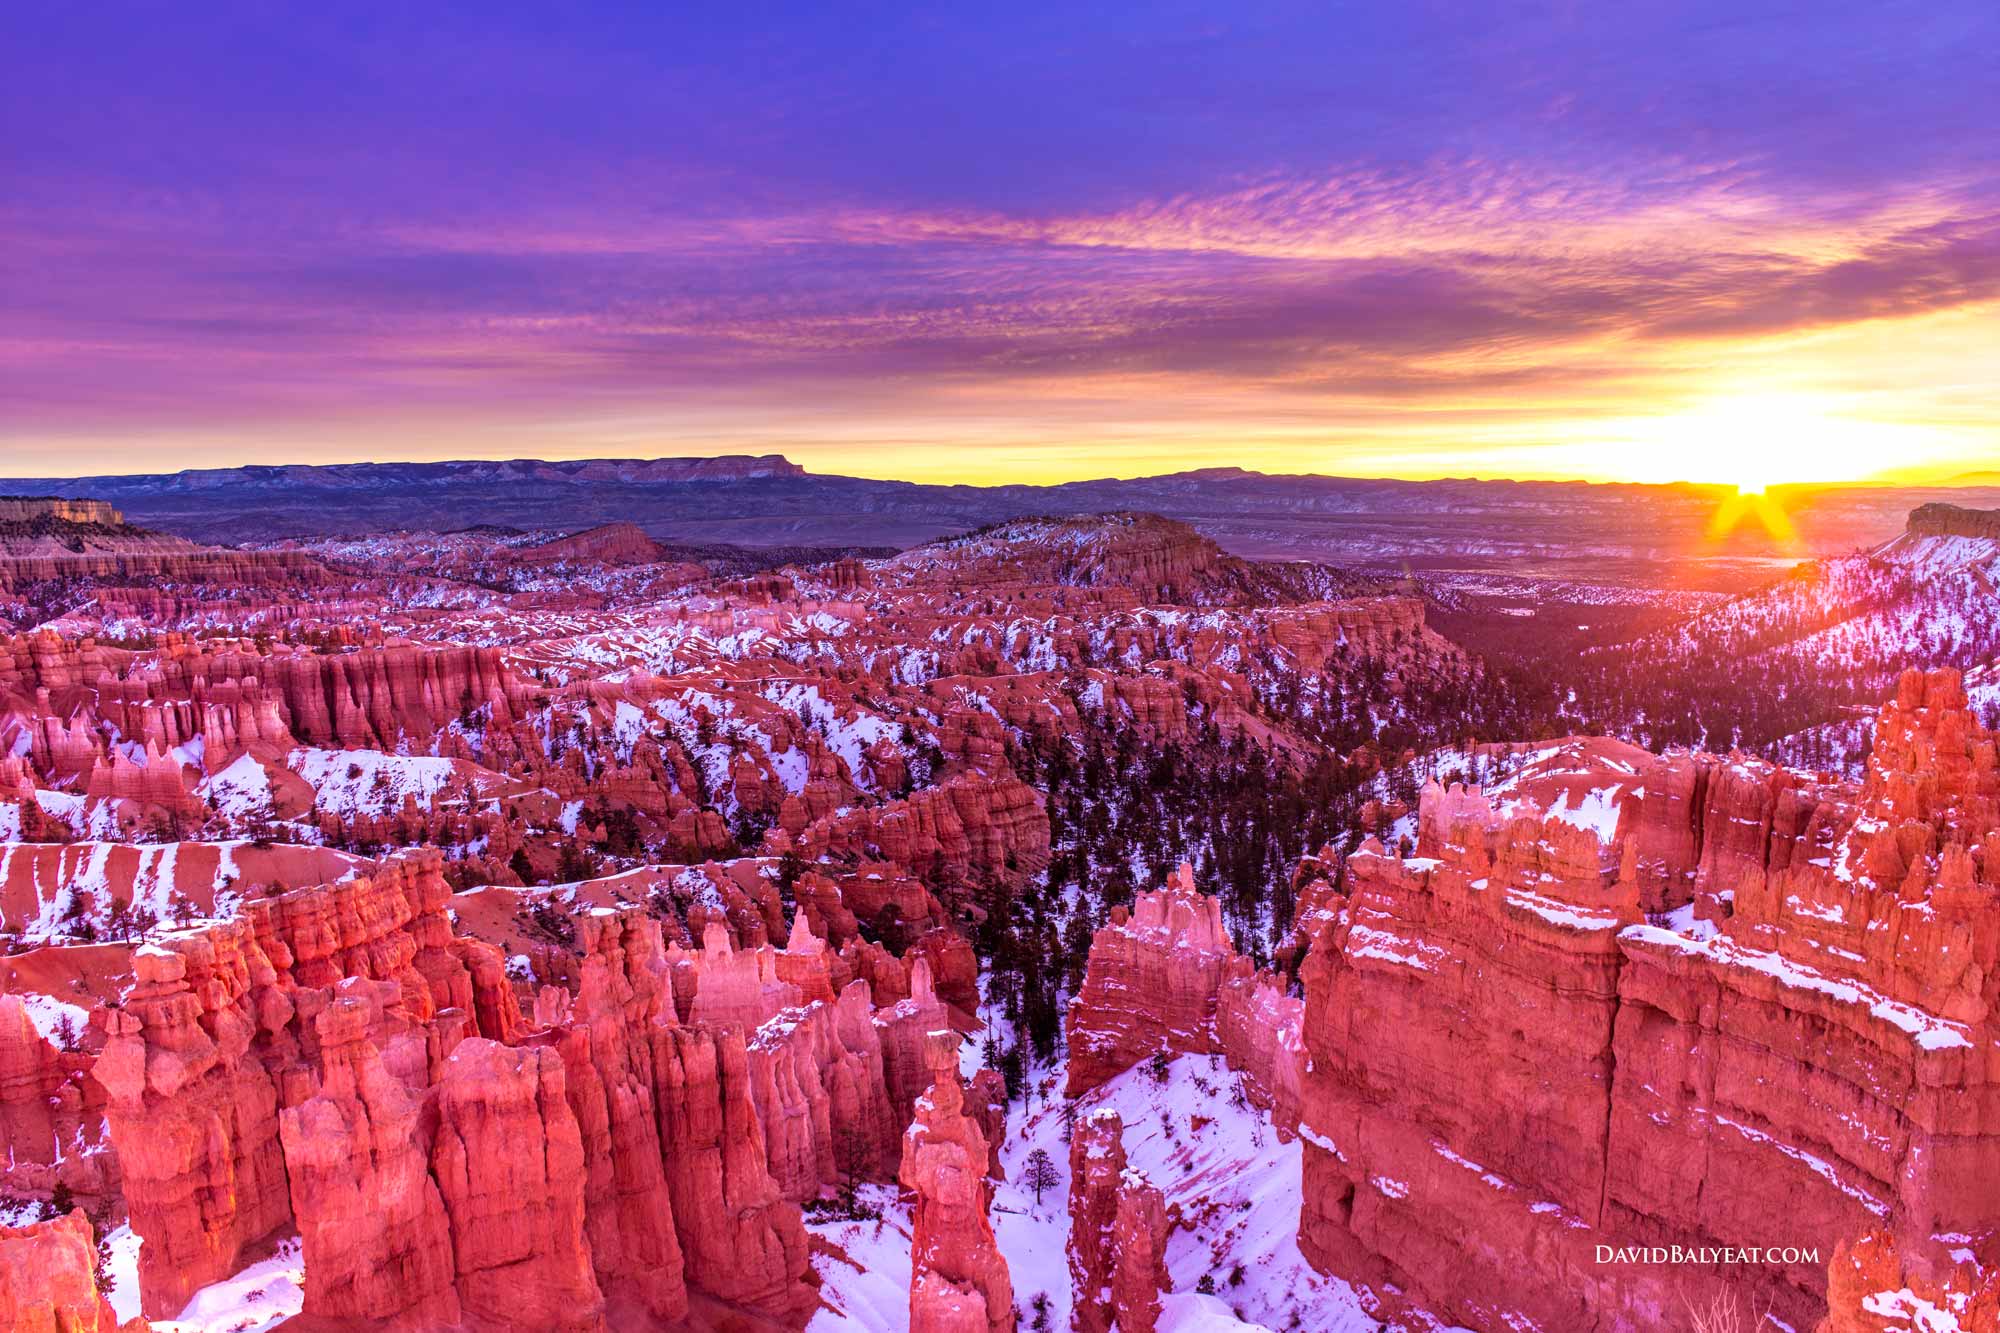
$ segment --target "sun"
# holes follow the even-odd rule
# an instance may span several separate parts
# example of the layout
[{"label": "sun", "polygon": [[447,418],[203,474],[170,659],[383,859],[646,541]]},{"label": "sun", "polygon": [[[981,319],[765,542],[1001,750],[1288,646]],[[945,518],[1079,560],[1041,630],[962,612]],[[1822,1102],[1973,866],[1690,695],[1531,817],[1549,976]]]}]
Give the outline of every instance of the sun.
[{"label": "sun", "polygon": [[1829,463],[1839,470],[1842,460],[1826,453],[1831,437],[1841,433],[1834,417],[1818,404],[1788,398],[1759,396],[1720,400],[1691,411],[1672,422],[1690,479],[1732,485],[1743,496],[1761,496],[1778,484],[1827,478]]},{"label": "sun", "polygon": [[1629,465],[1646,480],[1677,481],[1729,486],[1744,497],[1762,496],[1776,487],[1799,484],[1855,481],[1874,474],[1909,450],[1908,430],[1893,424],[1868,420],[1853,413],[1852,406],[1829,397],[1786,393],[1750,393],[1716,398],[1635,424],[1630,443],[1638,452]]}]

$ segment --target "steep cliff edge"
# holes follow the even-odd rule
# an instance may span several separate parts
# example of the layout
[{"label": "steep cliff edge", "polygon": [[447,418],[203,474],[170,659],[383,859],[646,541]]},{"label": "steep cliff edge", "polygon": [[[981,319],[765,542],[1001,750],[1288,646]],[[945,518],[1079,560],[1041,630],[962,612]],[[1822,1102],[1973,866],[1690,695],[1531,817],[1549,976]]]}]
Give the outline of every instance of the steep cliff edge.
[{"label": "steep cliff edge", "polygon": [[[1938,1235],[1991,1237],[2000,1226],[2000,1200],[1987,1185],[2000,1162],[2000,1071],[1995,1045],[2000,979],[2000,774],[1994,739],[1969,716],[1956,674],[1907,675],[1878,723],[1878,743],[1862,788],[1816,798],[1795,834],[1742,841],[1727,863],[1714,863],[1714,837],[1667,858],[1671,874],[1699,874],[1702,896],[1658,925],[1641,923],[1638,840],[1600,837],[1535,808],[1502,814],[1479,792],[1427,792],[1418,855],[1402,861],[1371,846],[1349,861],[1347,891],[1322,905],[1324,920],[1306,966],[1302,1249],[1320,1266],[1357,1280],[1397,1284],[1465,1323],[1587,1330],[1676,1328],[1686,1299],[1738,1299],[1807,1328],[1825,1311],[1825,1258],[1840,1241],[1883,1226],[1916,1242]],[[1601,1261],[1599,1247],[1778,1248],[1767,1263],[1666,1269]],[[1722,766],[1702,799],[1725,804],[1752,773]]]}]

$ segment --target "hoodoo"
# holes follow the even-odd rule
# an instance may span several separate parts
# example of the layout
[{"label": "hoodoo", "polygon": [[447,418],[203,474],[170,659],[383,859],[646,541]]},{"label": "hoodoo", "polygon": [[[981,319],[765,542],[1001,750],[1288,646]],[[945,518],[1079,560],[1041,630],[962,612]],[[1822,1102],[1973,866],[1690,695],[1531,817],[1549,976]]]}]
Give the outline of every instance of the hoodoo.
[{"label": "hoodoo", "polygon": [[1016,1323],[1008,1264],[999,1249],[988,1213],[992,1194],[987,1179],[987,1147],[979,1126],[965,1111],[955,1034],[932,1031],[925,1040],[925,1058],[932,1081],[929,1090],[917,1100],[914,1120],[904,1137],[899,1179],[915,1196],[911,1265],[910,1326],[912,1333],[1012,1333]]},{"label": "hoodoo", "polygon": [[[1581,1329],[1673,1328],[1684,1298],[1738,1300],[1806,1328],[1825,1310],[1826,1258],[1842,1242],[1884,1226],[1928,1252],[1934,1236],[1984,1236],[2000,1226],[2000,1196],[1986,1185],[2000,1159],[1993,1050],[2000,989],[2000,768],[1993,736],[1969,713],[1957,673],[1909,674],[1880,716],[1865,782],[1765,826],[1761,857],[1714,872],[1669,859],[1667,875],[1705,881],[1701,898],[1664,926],[1639,921],[1632,856],[1599,855],[1574,826],[1532,808],[1504,812],[1477,795],[1427,794],[1418,856],[1402,861],[1371,845],[1348,862],[1349,884],[1305,962],[1304,1178],[1300,1246],[1317,1263],[1346,1277],[1401,1286],[1455,1319]],[[1785,1257],[1767,1264],[1670,1270],[1601,1262],[1602,1252],[1664,1244],[1699,1250],[1762,1248],[1780,1239]],[[1733,781],[1706,783],[1708,801],[1734,801],[1759,770],[1739,760]]]}]

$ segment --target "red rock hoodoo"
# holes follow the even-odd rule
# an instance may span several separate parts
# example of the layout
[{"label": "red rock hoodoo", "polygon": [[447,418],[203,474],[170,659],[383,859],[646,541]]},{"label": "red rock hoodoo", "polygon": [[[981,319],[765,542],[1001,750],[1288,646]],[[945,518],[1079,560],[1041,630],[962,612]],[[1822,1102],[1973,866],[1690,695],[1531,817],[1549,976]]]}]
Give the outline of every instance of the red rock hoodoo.
[{"label": "red rock hoodoo", "polygon": [[1120,1118],[1114,1109],[1099,1107],[1078,1123],[1071,1140],[1070,1234],[1067,1249],[1073,1296],[1073,1327],[1081,1333],[1153,1333],[1160,1314],[1160,1294],[1167,1284],[1163,1252],[1170,1227],[1163,1195],[1142,1174],[1127,1167]]},{"label": "red rock hoodoo", "polygon": [[1012,1285],[1006,1260],[1000,1253],[989,1216],[991,1189],[986,1177],[988,1149],[978,1124],[965,1112],[955,1033],[934,1031],[925,1039],[926,1064],[933,1078],[929,1091],[917,1100],[914,1121],[904,1136],[899,1180],[916,1198],[912,1246],[911,1333],[1011,1333],[1015,1326]]},{"label": "red rock hoodoo", "polygon": [[[1956,673],[1907,676],[1880,720],[1864,785],[1800,803],[1769,767],[1740,759],[1710,766],[1682,806],[1697,828],[1761,827],[1718,860],[1717,838],[1642,844],[1628,807],[1614,838],[1533,808],[1501,809],[1475,791],[1426,791],[1417,856],[1401,861],[1371,845],[1349,861],[1347,894],[1332,898],[1307,962],[1301,1121],[1305,1145],[1301,1248],[1316,1265],[1356,1280],[1400,1286],[1462,1323],[1590,1330],[1678,1328],[1687,1301],[1738,1300],[1806,1328],[1825,1310],[1826,1270],[1809,1255],[1880,1227],[1915,1245],[1937,1235],[1989,1236],[2000,1226],[2000,1069],[1993,1060],[2000,989],[2000,770],[1993,738],[1969,715]],[[1599,1246],[1798,1247],[1800,1262],[1682,1269],[1601,1262]],[[1659,925],[1642,921],[1641,846],[1659,857],[1654,882],[1693,884],[1696,902]]]}]

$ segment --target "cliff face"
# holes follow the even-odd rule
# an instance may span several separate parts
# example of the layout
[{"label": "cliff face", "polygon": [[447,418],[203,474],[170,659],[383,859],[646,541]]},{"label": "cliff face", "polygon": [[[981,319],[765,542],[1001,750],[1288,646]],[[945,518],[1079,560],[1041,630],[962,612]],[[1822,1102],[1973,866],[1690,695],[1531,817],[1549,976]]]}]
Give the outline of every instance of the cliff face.
[{"label": "cliff face", "polygon": [[[91,1224],[80,1208],[64,1216],[16,1227],[0,1226],[0,1325],[14,1333],[119,1333],[115,1314],[97,1287],[95,1275],[96,1250]],[[134,1321],[135,1333],[141,1321]]]},{"label": "cliff face", "polygon": [[110,1013],[108,1041],[94,1071],[109,1095],[108,1125],[123,1171],[123,1190],[133,1230],[146,1239],[138,1259],[143,1311],[154,1319],[177,1314],[195,1290],[237,1271],[240,1255],[290,1220],[289,1194],[278,1126],[278,1091],[270,1074],[250,1053],[261,1021],[249,993],[243,950],[247,931],[177,937],[171,949],[149,945],[134,953],[135,984],[122,1009]]},{"label": "cliff face", "polygon": [[87,499],[73,499],[51,496],[0,496],[0,523],[24,523],[46,518],[71,523],[117,526],[125,523],[124,514],[107,502]]},{"label": "cliff face", "polygon": [[1070,1234],[1067,1249],[1073,1296],[1073,1326],[1080,1333],[1153,1333],[1160,1314],[1160,1294],[1167,1284],[1163,1252],[1170,1227],[1163,1195],[1141,1173],[1128,1169],[1122,1140],[1123,1126],[1115,1109],[1103,1108],[1092,1112],[1074,1131],[1071,1142]]},{"label": "cliff face", "polygon": [[[606,1319],[682,1320],[699,1294],[703,1311],[796,1324],[815,1304],[799,1201],[849,1180],[891,1178],[902,1128],[957,1046],[923,954],[913,954],[900,999],[878,1011],[868,980],[849,976],[832,992],[836,959],[800,919],[784,950],[734,948],[718,923],[699,952],[664,945],[658,920],[641,907],[587,910],[577,915],[573,988],[545,986],[528,1021],[491,945],[453,934],[439,855],[425,850],[392,858],[368,874],[244,903],[237,918],[165,935],[135,953],[136,983],[109,1014],[107,1043],[93,1070],[108,1092],[111,1139],[125,1165],[132,1227],[143,1238],[140,1283],[148,1311],[176,1313],[192,1291],[236,1271],[255,1246],[289,1223],[303,1237],[307,1315],[415,1330],[457,1323],[467,1330],[600,1329]],[[941,1272],[991,1274],[959,1241],[959,1205],[985,1190],[959,1191],[951,1162],[923,1152],[924,1178],[944,1203],[935,1247]],[[983,1180],[991,1158],[978,1115],[992,1111],[987,1090],[976,1107],[941,1093],[926,1143],[951,1148]],[[676,985],[685,985],[689,1021],[676,1012]]]},{"label": "cliff face", "polygon": [[445,1061],[435,1100],[437,1125],[431,1151],[432,1169],[449,1219],[459,1301],[468,1322],[487,1329],[594,1333],[604,1328],[603,1297],[596,1283],[584,1237],[584,1158],[576,1121],[568,1106],[561,1055],[546,1047],[509,1047],[482,1039],[468,1039]]},{"label": "cliff face", "polygon": [[[1677,1328],[1684,1298],[1740,1299],[1805,1328],[1824,1310],[1825,1270],[1814,1262],[1671,1271],[1597,1263],[1598,1244],[1795,1245],[1829,1254],[1840,1240],[1883,1226],[1907,1238],[1986,1234],[2000,1223],[2000,1197],[1984,1186],[2000,1162],[1994,1014],[2000,983],[2000,844],[1994,739],[1969,717],[1955,673],[1908,677],[1878,723],[1878,745],[1862,788],[1801,799],[1758,767],[1723,763],[1673,798],[1708,835],[1676,845],[1625,836],[1609,839],[1536,809],[1505,816],[1477,792],[1427,792],[1418,857],[1402,862],[1371,847],[1349,861],[1348,893],[1321,904],[1325,922],[1304,970],[1307,999],[1301,1133],[1306,1140],[1300,1246],[1317,1265],[1356,1279],[1397,1284],[1461,1321],[1602,1330]],[[1654,881],[1697,884],[1698,899],[1660,925],[1642,923],[1642,849],[1658,857]],[[1758,838],[1717,836],[1747,826]]]},{"label": "cliff face", "polygon": [[1139,894],[1130,913],[1118,908],[1094,937],[1084,981],[1066,1016],[1069,1058],[1065,1095],[1078,1096],[1157,1051],[1211,1054],[1220,1049],[1216,1025],[1217,999],[1236,954],[1222,926],[1219,901],[1195,891],[1189,867],[1182,865],[1165,889]]},{"label": "cliff face", "polygon": [[1910,537],[1962,537],[2000,541],[2000,510],[1979,510],[1943,503],[1928,503],[1910,511],[1906,531]]},{"label": "cliff face", "polygon": [[383,998],[395,992],[351,978],[338,984],[335,998],[316,1018],[322,1073],[319,1089],[301,1104],[282,1110],[280,1125],[293,1212],[301,1234],[306,1273],[306,1309],[333,1318],[388,1320],[405,1327],[449,1326],[461,1318],[448,1217],[418,1129],[422,1097],[392,1074],[371,1033],[384,1023]]},{"label": "cliff face", "polygon": [[1079,1096],[1154,1054],[1221,1054],[1245,1080],[1247,1089],[1287,1132],[1295,1121],[1302,1056],[1299,1033],[1304,1006],[1273,977],[1256,972],[1249,960],[1239,956],[1223,928],[1219,901],[1195,889],[1190,867],[1182,865],[1161,890],[1140,893],[1130,911],[1115,908],[1110,921],[1094,935],[1083,982],[1065,1018],[1068,1046],[1066,1096]]},{"label": "cliff face", "polygon": [[965,1110],[955,1034],[934,1031],[926,1037],[926,1063],[933,1079],[929,1090],[917,1100],[914,1119],[904,1136],[898,1180],[916,1196],[912,1238],[911,1333],[1011,1333],[1015,1326],[1011,1277],[990,1222],[991,1189],[987,1182],[988,1147],[979,1126]]},{"label": "cliff face", "polygon": [[109,581],[185,580],[234,584],[251,587],[282,585],[310,586],[323,581],[327,572],[317,560],[298,552],[246,552],[200,546],[184,538],[129,525],[121,512],[102,501],[0,497],[0,591],[63,580]]}]

